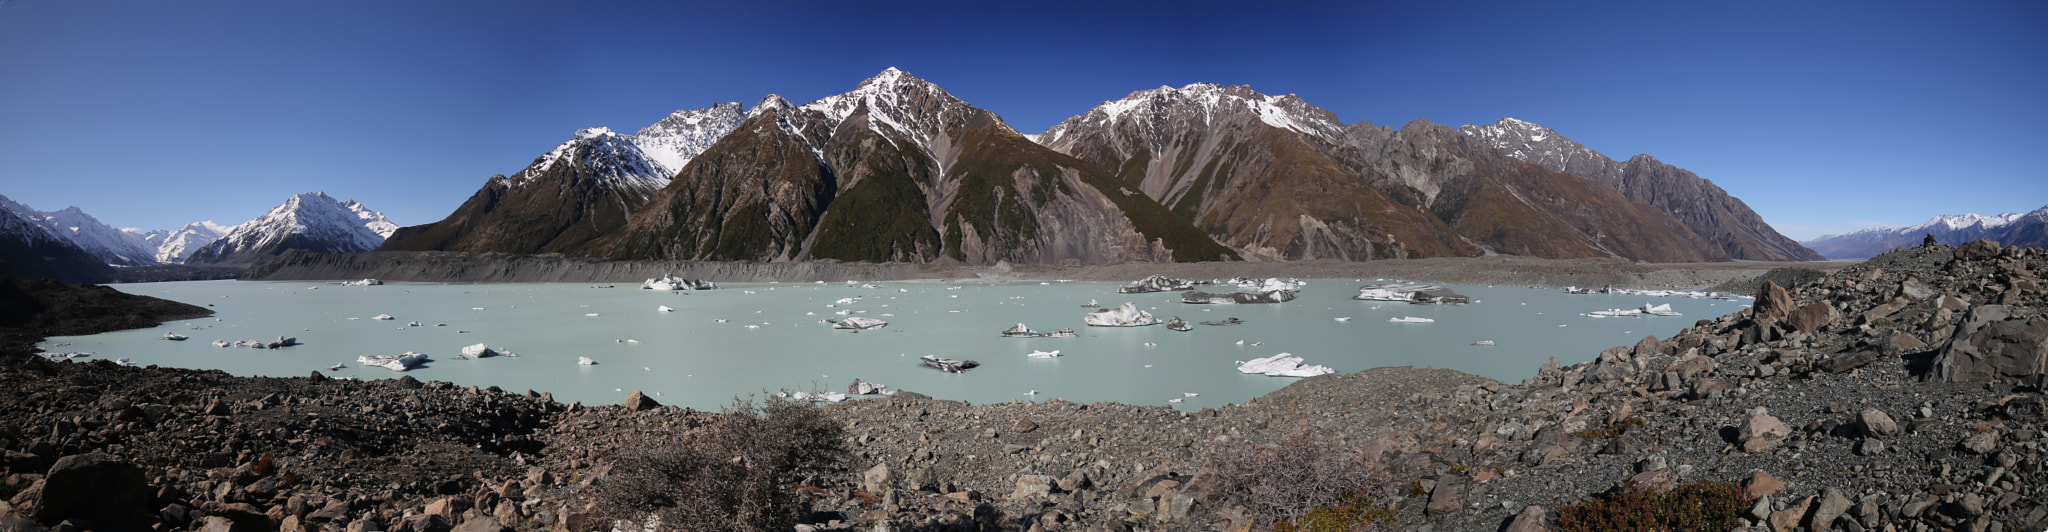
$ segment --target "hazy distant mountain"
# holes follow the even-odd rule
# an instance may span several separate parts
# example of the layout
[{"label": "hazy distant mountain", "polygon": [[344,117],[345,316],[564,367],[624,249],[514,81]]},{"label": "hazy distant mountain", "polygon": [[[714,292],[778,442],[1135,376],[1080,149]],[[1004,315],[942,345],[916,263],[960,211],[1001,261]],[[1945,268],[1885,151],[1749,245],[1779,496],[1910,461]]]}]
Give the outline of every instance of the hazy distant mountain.
[{"label": "hazy distant mountain", "polygon": [[2048,206],[2026,213],[2003,213],[1992,217],[1972,213],[1960,215],[1941,215],[1920,224],[1900,228],[1880,227],[1836,235],[1827,235],[1802,243],[1831,259],[1850,260],[1866,259],[1898,247],[1909,247],[1921,244],[1925,237],[1931,235],[1943,244],[1956,245],[1979,239],[1996,241],[2002,244],[2036,247],[2048,246]]},{"label": "hazy distant mountain", "polygon": [[400,229],[385,245],[387,249],[530,253],[557,252],[579,249],[593,239],[620,228],[688,162],[739,125],[745,118],[738,103],[728,103],[697,110],[680,110],[632,135],[622,135],[603,127],[579,130],[571,139],[539,157],[512,177],[494,176],[467,201],[440,222]]},{"label": "hazy distant mountain", "polygon": [[48,278],[66,282],[104,282],[112,276],[112,269],[100,259],[66,239],[49,231],[37,220],[19,215],[23,211],[36,212],[0,195],[0,275],[31,279]]},{"label": "hazy distant mountain", "polygon": [[0,196],[0,207],[22,219],[42,227],[51,234],[67,241],[107,264],[124,266],[156,264],[154,248],[139,236],[108,226],[75,206],[52,212],[40,211]]},{"label": "hazy distant mountain", "polygon": [[[225,235],[232,227],[219,225],[209,220],[188,224],[177,230],[156,230],[140,233],[139,236],[155,249],[155,261],[162,263],[182,263],[201,247]],[[123,230],[135,234],[135,230]]]},{"label": "hazy distant mountain", "polygon": [[1799,260],[1820,260],[1821,256],[1776,232],[1743,202],[1712,183],[1686,170],[1663,163],[1648,155],[1639,155],[1620,163],[1539,125],[1505,117],[1491,126],[1465,125],[1459,131],[1520,160],[1585,177],[1622,193],[1628,199],[1653,206],[1672,216],[1733,259],[1778,261]]},{"label": "hazy distant mountain", "polygon": [[255,264],[291,249],[327,252],[357,252],[375,249],[397,228],[381,214],[370,210],[355,201],[339,201],[321,192],[295,195],[263,215],[230,229],[226,234],[192,253],[186,262],[192,264],[243,266]]}]

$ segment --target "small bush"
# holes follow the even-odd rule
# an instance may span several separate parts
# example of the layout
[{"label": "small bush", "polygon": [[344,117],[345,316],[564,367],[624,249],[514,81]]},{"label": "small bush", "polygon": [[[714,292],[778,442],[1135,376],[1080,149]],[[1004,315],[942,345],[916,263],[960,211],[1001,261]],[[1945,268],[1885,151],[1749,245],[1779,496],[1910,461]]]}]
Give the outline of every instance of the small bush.
[{"label": "small bush", "polygon": [[1241,442],[1222,443],[1213,448],[1206,459],[1210,475],[1204,482],[1206,495],[1221,507],[1241,505],[1247,508],[1256,528],[1286,530],[1356,530],[1369,528],[1380,516],[1371,510],[1391,508],[1399,493],[1384,470],[1357,457],[1340,455],[1325,444],[1305,436],[1297,436],[1275,445],[1257,446]]},{"label": "small bush", "polygon": [[796,487],[806,474],[838,467],[847,457],[842,425],[811,404],[770,396],[761,407],[740,399],[715,423],[679,441],[656,444],[621,459],[597,494],[599,519],[590,520],[596,529],[609,529],[613,521],[643,522],[656,517],[665,530],[787,531],[793,528],[802,512]]},{"label": "small bush", "polygon": [[1604,427],[1587,429],[1574,433],[1574,434],[1586,439],[1604,439],[1618,437],[1630,427],[1645,425],[1644,419],[1637,417],[1628,417],[1617,423]]},{"label": "small bush", "polygon": [[1390,529],[1395,516],[1395,509],[1383,500],[1376,500],[1366,493],[1351,492],[1340,497],[1337,502],[1316,506],[1298,520],[1277,522],[1273,528],[1274,532],[1352,532]]},{"label": "small bush", "polygon": [[1703,481],[1686,484],[1666,493],[1627,489],[1611,493],[1599,499],[1580,502],[1560,509],[1554,529],[1560,532],[1585,531],[1616,532],[1643,531],[1724,531],[1740,526],[1740,516],[1745,510],[1744,497],[1740,488],[1731,483]]}]

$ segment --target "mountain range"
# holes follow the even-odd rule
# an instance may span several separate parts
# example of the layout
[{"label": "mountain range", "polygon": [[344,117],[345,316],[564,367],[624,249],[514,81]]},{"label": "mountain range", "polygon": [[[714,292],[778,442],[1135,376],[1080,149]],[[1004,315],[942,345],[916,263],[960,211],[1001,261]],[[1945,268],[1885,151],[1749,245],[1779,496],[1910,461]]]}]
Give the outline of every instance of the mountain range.
[{"label": "mountain range", "polygon": [[441,222],[399,229],[381,249],[567,254],[602,258],[770,261],[831,260],[990,263],[1346,259],[1512,254],[1555,258],[1620,257],[1643,261],[1818,260],[1820,255],[1775,232],[1741,201],[1694,174],[1643,155],[1618,163],[1538,125],[1507,118],[1493,125],[1453,128],[1416,119],[1397,130],[1364,122],[1350,124],[1294,95],[1269,96],[1243,86],[1197,84],[1140,91],[1095,107],[1035,135],[1019,134],[992,112],[972,106],[929,82],[892,67],[846,92],[798,106],[771,94],[747,110],[734,103],[675,113],[631,136],[587,128],[510,177],[495,176]]},{"label": "mountain range", "polygon": [[235,227],[225,227],[209,221],[195,222],[175,230],[114,229],[74,206],[54,212],[40,211],[0,195],[0,264],[0,274],[22,277],[101,282],[108,280],[111,266],[129,267],[181,263],[248,266],[289,249],[324,251],[365,251],[376,248],[397,227],[382,216],[353,201],[338,201],[320,192],[296,195],[267,214]]},{"label": "mountain range", "polygon": [[2002,244],[2035,247],[2048,246],[2048,205],[2040,209],[2025,213],[2005,213],[1993,216],[1970,214],[1937,216],[1927,222],[1905,227],[1877,227],[1844,234],[1827,235],[1801,243],[1831,259],[1844,260],[1863,260],[1896,248],[1919,245],[1928,235],[1949,246],[1980,239],[1995,241]]}]

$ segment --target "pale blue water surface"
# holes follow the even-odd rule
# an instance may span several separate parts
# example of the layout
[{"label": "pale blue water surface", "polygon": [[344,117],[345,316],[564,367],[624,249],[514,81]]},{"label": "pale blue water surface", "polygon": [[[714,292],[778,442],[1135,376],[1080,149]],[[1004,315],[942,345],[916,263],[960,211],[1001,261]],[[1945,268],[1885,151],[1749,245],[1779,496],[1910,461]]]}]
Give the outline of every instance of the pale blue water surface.
[{"label": "pale blue water surface", "polygon": [[[1311,279],[1296,301],[1269,305],[1188,305],[1177,292],[1119,295],[1116,283],[1011,283],[875,282],[872,289],[842,284],[731,283],[719,290],[676,293],[639,290],[636,285],[395,283],[365,288],[306,282],[210,281],[111,285],[118,290],[211,307],[218,315],[153,328],[46,340],[45,351],[93,353],[85,360],[130,358],[136,364],[222,370],[241,376],[304,376],[316,370],[333,377],[418,379],[551,392],[557,400],[609,405],[640,389],[664,404],[715,410],[742,396],[784,389],[842,391],[856,378],[939,397],[981,403],[1021,400],[1109,401],[1194,408],[1240,403],[1297,380],[1238,373],[1235,362],[1287,352],[1343,372],[1402,365],[1449,368],[1514,383],[1531,376],[1548,357],[1567,364],[1592,360],[1602,348],[1633,344],[1647,334],[1665,338],[1697,321],[1736,311],[1748,302],[1618,295],[1568,295],[1557,290],[1453,285],[1476,302],[1458,307],[1351,300],[1361,280]],[[1129,301],[1165,320],[1176,315],[1194,323],[1238,317],[1246,324],[1175,332],[1160,325],[1130,328],[1087,327],[1081,319],[1091,298],[1108,308]],[[433,362],[404,373],[357,364],[359,354],[394,355],[409,351],[431,355]],[[1581,312],[1667,302],[1684,317],[1588,318]],[[855,333],[818,322],[848,310],[889,322],[886,328]],[[927,354],[980,361],[981,367],[960,375],[922,368],[916,358]],[[213,347],[211,340],[273,339],[292,335],[305,345],[275,350]],[[1079,338],[1002,339],[998,333],[1020,321],[1041,332],[1073,327]],[[461,347],[480,342],[519,356],[457,361]],[[1434,324],[1388,323],[1401,315],[1434,318]],[[1027,358],[1033,349],[1061,351],[1056,359]],[[167,330],[190,336],[184,343],[160,339]],[[592,357],[599,365],[578,366],[577,357]],[[833,305],[849,296],[861,299],[852,305]]]}]

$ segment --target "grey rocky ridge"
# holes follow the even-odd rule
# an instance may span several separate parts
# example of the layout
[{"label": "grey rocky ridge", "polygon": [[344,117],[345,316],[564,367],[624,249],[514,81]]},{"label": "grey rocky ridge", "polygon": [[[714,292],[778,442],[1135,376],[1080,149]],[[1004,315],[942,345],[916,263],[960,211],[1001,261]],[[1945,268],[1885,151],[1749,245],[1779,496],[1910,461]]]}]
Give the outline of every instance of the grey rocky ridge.
[{"label": "grey rocky ridge", "polygon": [[228,230],[226,234],[193,252],[185,260],[188,264],[245,266],[258,264],[291,249],[341,253],[368,251],[376,248],[398,228],[378,213],[352,200],[339,200],[318,191],[293,196],[265,214]]},{"label": "grey rocky ridge", "polygon": [[1973,214],[1941,215],[1922,223],[1904,227],[1878,227],[1841,234],[1823,236],[1801,243],[1832,259],[1864,259],[1900,247],[1911,247],[1930,237],[1947,244],[1956,245],[1979,239],[1994,241],[2007,245],[2034,247],[2048,246],[2048,206],[2026,213],[2005,213],[1989,216]]},{"label": "grey rocky ridge", "polygon": [[[1244,404],[1197,410],[1055,400],[974,405],[906,393],[821,407],[842,433],[849,460],[798,482],[804,525],[814,530],[1242,530],[1271,522],[1230,491],[1233,460],[1304,448],[1317,465],[1367,464],[1394,526],[1440,530],[1567,529],[1586,520],[1582,504],[1618,488],[1661,491],[1702,481],[1732,483],[1733,510],[1720,524],[1763,530],[2024,530],[2048,526],[2042,442],[2048,419],[2042,356],[2048,356],[2048,297],[2042,286],[2048,251],[1974,243],[1904,248],[1795,286],[1764,285],[1753,308],[1701,321],[1667,338],[1647,337],[1570,364],[1547,363],[1522,383],[1503,383],[1447,370],[1400,367],[1308,378]],[[264,530],[596,527],[588,497],[632,465],[621,455],[716,430],[721,415],[641,401],[632,407],[561,405],[543,395],[402,379],[362,382],[322,378],[242,378],[218,372],[50,362],[13,353],[0,372],[0,417],[15,494],[0,519],[57,522],[54,508],[77,508],[76,471],[141,470],[101,476],[109,493],[152,493],[103,511],[139,514],[172,530],[234,525]]]}]

